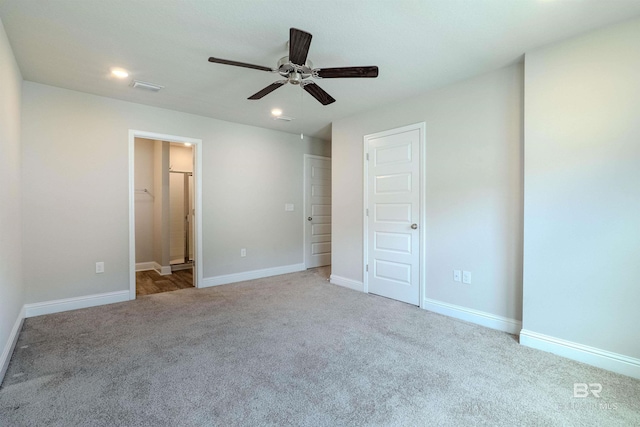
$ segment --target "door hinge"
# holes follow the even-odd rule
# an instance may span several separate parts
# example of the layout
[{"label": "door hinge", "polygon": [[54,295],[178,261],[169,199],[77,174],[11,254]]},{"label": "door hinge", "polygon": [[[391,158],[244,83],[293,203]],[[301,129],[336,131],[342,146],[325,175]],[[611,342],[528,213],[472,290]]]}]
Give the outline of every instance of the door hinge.
[{"label": "door hinge", "polygon": [[368,162],[369,158],[369,153],[366,153],[366,159]]},{"label": "door hinge", "polygon": [[366,209],[366,216],[369,216],[369,209]]},{"label": "door hinge", "polygon": [[370,271],[369,270],[369,267],[367,263],[366,268],[366,272]]}]

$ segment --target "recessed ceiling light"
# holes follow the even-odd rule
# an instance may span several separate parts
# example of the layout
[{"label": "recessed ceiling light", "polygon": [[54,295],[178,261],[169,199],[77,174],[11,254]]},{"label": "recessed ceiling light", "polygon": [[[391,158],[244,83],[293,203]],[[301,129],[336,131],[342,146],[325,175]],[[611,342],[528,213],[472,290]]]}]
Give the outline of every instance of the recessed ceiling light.
[{"label": "recessed ceiling light", "polygon": [[276,117],[281,116],[283,112],[282,111],[281,109],[275,108],[271,110],[271,114]]},{"label": "recessed ceiling light", "polygon": [[129,73],[125,70],[121,69],[117,68],[119,69],[112,69],[111,72],[112,75],[118,78],[124,78],[128,77]]},{"label": "recessed ceiling light", "polygon": [[189,147],[193,144],[190,143],[184,143],[185,146]]}]

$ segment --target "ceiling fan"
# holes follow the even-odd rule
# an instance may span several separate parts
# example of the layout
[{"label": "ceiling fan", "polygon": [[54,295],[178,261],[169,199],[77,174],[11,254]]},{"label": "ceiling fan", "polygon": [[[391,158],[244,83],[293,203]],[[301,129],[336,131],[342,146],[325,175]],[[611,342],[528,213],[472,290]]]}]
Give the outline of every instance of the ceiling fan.
[{"label": "ceiling fan", "polygon": [[316,84],[312,79],[341,78],[374,78],[378,76],[378,66],[324,68],[313,68],[313,64],[307,58],[312,37],[310,33],[294,28],[290,28],[289,55],[284,57],[279,60],[275,69],[263,66],[234,61],[211,57],[207,60],[210,62],[248,68],[270,72],[279,73],[284,79],[276,81],[248,98],[252,100],[260,99],[287,83],[300,86],[322,104],[327,105],[332,103],[336,100]]}]

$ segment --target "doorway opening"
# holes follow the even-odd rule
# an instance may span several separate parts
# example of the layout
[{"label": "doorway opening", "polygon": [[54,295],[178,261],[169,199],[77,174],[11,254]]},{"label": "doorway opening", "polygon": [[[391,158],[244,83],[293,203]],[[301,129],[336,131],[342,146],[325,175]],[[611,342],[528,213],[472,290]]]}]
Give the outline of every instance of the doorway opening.
[{"label": "doorway opening", "polygon": [[138,296],[170,291],[198,286],[202,279],[202,269],[200,258],[202,244],[201,233],[201,187],[200,166],[201,140],[132,130],[129,135],[130,233],[130,300]]}]

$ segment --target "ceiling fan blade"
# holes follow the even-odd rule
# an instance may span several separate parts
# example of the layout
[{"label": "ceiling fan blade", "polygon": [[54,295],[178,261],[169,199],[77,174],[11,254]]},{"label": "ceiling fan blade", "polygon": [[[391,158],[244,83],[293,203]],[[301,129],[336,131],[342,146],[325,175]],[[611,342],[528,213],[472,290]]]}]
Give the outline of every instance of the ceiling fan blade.
[{"label": "ceiling fan blade", "polygon": [[348,67],[326,68],[313,70],[319,78],[374,78],[378,76],[378,66],[364,66],[362,67]]},{"label": "ceiling fan blade", "polygon": [[222,59],[218,58],[210,57],[208,60],[209,62],[235,66],[265,71],[271,72],[274,71],[270,68],[258,65],[250,64],[241,62]]},{"label": "ceiling fan blade", "polygon": [[303,89],[313,96],[317,100],[323,105],[327,105],[335,102],[335,99],[326,92],[316,84],[311,82],[303,86]]},{"label": "ceiling fan blade", "polygon": [[260,99],[282,86],[288,81],[286,80],[281,80],[275,82],[264,88],[248,98],[248,99],[252,100],[256,100]]},{"label": "ceiling fan blade", "polygon": [[298,65],[305,65],[311,41],[312,37],[310,33],[294,28],[290,28],[289,53],[289,61]]}]

